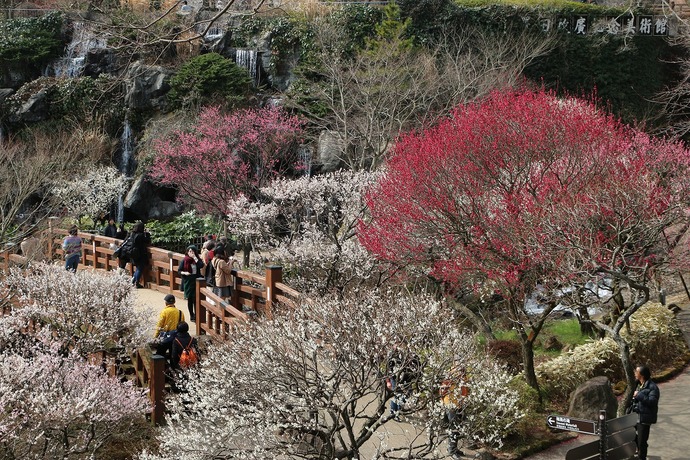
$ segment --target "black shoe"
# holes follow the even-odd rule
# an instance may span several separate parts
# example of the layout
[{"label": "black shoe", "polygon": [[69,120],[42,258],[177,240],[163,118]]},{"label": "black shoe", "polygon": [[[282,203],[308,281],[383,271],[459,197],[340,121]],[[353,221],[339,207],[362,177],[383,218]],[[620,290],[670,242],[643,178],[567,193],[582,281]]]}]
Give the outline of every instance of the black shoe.
[{"label": "black shoe", "polygon": [[136,288],[139,289],[143,289],[144,287],[144,286],[140,284],[136,284]]},{"label": "black shoe", "polygon": [[196,317],[190,317],[190,321],[193,322],[197,321],[196,320]]}]

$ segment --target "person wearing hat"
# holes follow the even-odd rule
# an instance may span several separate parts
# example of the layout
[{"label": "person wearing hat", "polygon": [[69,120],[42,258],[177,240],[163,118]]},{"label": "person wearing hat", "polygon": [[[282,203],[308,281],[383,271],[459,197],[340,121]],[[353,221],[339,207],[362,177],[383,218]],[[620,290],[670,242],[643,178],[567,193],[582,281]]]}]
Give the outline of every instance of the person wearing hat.
[{"label": "person wearing hat", "polygon": [[176,334],[168,334],[173,331],[176,331],[179,324],[185,321],[184,313],[175,307],[176,297],[170,293],[164,297],[165,304],[165,308],[160,312],[158,321],[156,327],[154,338],[159,339],[156,348],[156,353],[163,356],[169,351]]},{"label": "person wearing hat", "polygon": [[196,279],[201,276],[201,269],[205,266],[199,254],[198,249],[195,245],[190,245],[187,249],[185,256],[179,264],[178,271],[181,276],[182,282],[182,289],[184,293],[184,298],[187,299],[187,303],[190,316],[190,320],[194,322],[196,319],[195,309],[196,301]]}]

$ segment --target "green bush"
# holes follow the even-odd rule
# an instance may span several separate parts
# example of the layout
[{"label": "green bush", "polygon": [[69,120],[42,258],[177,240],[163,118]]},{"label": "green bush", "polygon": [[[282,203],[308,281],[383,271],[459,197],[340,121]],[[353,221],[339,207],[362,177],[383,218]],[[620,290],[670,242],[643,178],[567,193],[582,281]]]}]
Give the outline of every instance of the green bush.
[{"label": "green bush", "polygon": [[[624,378],[617,344],[609,337],[603,339],[590,341],[549,361],[539,364],[535,369],[542,389],[552,398],[564,398],[579,385],[592,377],[602,375],[606,376],[614,383]],[[650,363],[654,369],[660,369],[672,363],[677,356],[687,350],[683,335],[673,314],[665,307],[658,305],[648,305],[636,312],[631,319],[632,334],[628,335],[624,329],[622,334],[630,344],[632,364],[643,363]]]},{"label": "green bush", "polygon": [[174,251],[181,252],[194,239],[207,234],[219,234],[222,228],[219,222],[208,216],[202,217],[197,216],[194,211],[190,211],[165,222],[157,220],[151,220],[147,222],[146,227],[151,234],[152,241],[152,245],[158,247]]},{"label": "green bush", "polygon": [[246,71],[231,61],[216,53],[209,53],[192,58],[183,65],[176,75],[171,78],[170,83],[171,89],[168,94],[168,101],[172,109],[195,107],[208,104],[217,104],[221,101],[232,107],[242,105],[245,101],[250,89],[251,80]]},{"label": "green bush", "polygon": [[61,29],[63,22],[63,16],[57,12],[52,12],[38,18],[23,18],[0,21],[0,63],[21,63],[34,66],[43,64],[56,57],[61,53],[63,45],[61,38]]}]

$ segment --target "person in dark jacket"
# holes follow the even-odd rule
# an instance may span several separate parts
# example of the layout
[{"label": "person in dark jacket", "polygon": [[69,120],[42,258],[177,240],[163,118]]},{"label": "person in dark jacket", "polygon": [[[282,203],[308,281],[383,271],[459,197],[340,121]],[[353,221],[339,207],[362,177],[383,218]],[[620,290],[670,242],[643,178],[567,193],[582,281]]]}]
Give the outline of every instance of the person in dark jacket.
[{"label": "person in dark jacket", "polygon": [[191,321],[195,321],[196,317],[196,313],[195,309],[196,303],[196,279],[201,276],[201,269],[205,266],[199,255],[198,248],[194,245],[190,245],[187,249],[185,257],[180,262],[178,268],[178,272],[181,276],[182,282],[182,289],[184,293],[184,297],[187,301]]},{"label": "person in dark jacket", "polygon": [[645,366],[638,366],[635,370],[635,377],[638,382],[638,386],[633,395],[634,410],[639,414],[639,421],[637,425],[637,434],[638,456],[639,460],[647,460],[648,441],[651,424],[657,423],[658,404],[660,396],[660,392],[658,387],[655,382],[651,380],[651,374],[649,368]]},{"label": "person in dark jacket", "polygon": [[104,229],[104,236],[108,237],[115,238],[117,234],[117,227],[116,227],[114,219],[110,218],[108,224]]},{"label": "person in dark jacket", "polygon": [[182,370],[179,365],[180,357],[184,349],[188,348],[190,346],[196,350],[198,341],[189,334],[189,324],[183,321],[178,324],[176,337],[172,344],[171,363],[172,368],[176,370]]},{"label": "person in dark jacket", "polygon": [[144,287],[140,282],[144,272],[149,264],[149,260],[148,247],[151,243],[151,237],[149,233],[145,231],[145,227],[143,222],[136,222],[132,229],[132,233],[125,240],[122,245],[118,255],[119,259],[119,266],[122,270],[129,261],[135,268],[132,283],[138,288]]}]

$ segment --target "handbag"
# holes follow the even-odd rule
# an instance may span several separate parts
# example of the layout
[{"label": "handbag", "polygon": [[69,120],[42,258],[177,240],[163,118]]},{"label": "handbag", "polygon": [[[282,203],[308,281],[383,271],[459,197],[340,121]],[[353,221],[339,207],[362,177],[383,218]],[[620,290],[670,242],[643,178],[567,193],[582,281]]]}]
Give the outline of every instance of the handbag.
[{"label": "handbag", "polygon": [[[175,339],[177,335],[177,327],[170,331],[161,331],[158,336],[157,340],[159,344],[165,344],[172,343]],[[179,313],[178,326],[181,321],[182,319],[182,313],[180,310]]]}]

